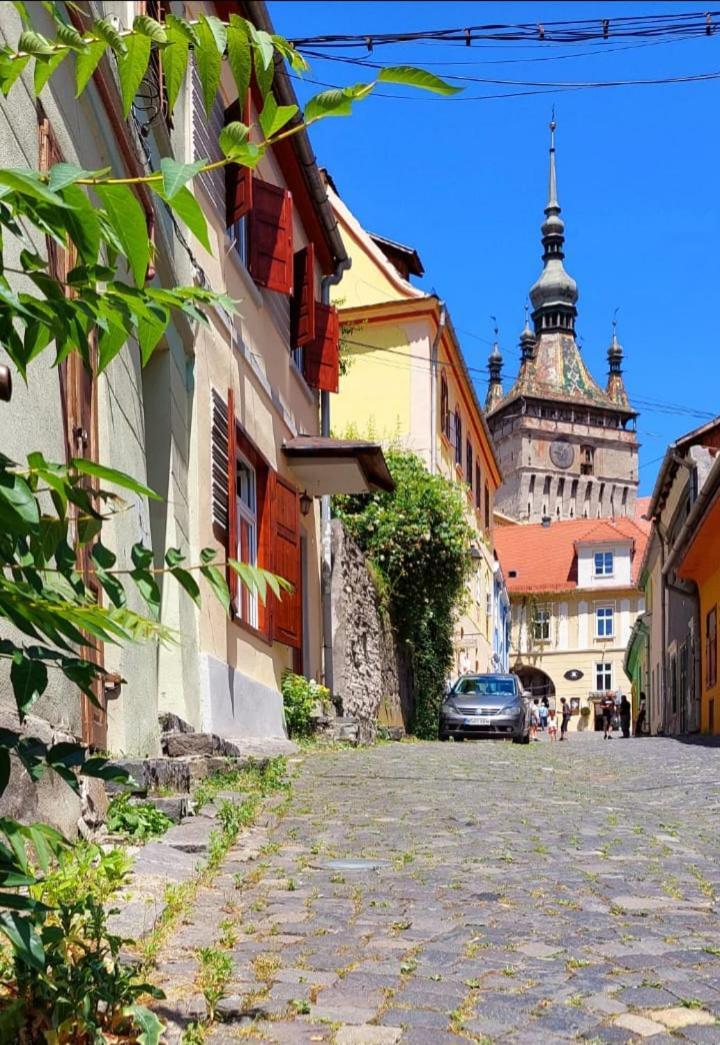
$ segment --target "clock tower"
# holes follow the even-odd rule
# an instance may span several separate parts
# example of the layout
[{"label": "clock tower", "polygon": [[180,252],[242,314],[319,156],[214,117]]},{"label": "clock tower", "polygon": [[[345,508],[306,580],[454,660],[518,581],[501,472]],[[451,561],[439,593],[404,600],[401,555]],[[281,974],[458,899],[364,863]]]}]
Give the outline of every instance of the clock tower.
[{"label": "clock tower", "polygon": [[543,270],[530,291],[532,329],[527,318],[520,339],[520,366],[517,378],[507,394],[502,391],[501,358],[496,346],[489,361],[490,377],[486,407],[488,424],[495,442],[504,479],[495,499],[496,510],[522,523],[556,519],[633,515],[638,483],[637,412],[630,406],[622,377],[623,352],[614,330],[608,353],[609,371],[607,386],[603,390],[591,376],[576,341],[578,286],[564,268],[565,228],[558,199],[555,152],[555,122],[553,118],[551,131],[548,198],[542,228]]}]

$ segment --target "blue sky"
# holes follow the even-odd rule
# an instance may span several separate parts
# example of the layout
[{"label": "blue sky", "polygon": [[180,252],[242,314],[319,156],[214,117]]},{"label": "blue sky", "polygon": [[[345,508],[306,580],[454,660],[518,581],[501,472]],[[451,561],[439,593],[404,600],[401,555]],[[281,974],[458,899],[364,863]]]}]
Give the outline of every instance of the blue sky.
[{"label": "blue sky", "polygon": [[[437,291],[447,302],[470,366],[485,368],[496,315],[505,362],[505,387],[517,370],[517,344],[527,292],[541,269],[540,223],[546,194],[548,125],[552,104],[556,104],[559,193],[566,225],[566,266],[580,286],[578,333],[585,358],[597,380],[605,383],[613,310],[618,307],[618,336],[625,349],[625,379],[631,398],[698,411],[681,415],[664,407],[640,406],[641,492],[651,491],[660,457],[669,441],[703,421],[702,412],[719,413],[718,202],[720,80],[703,83],[565,91],[557,89],[526,97],[472,100],[500,89],[470,82],[456,101],[387,86],[383,92],[403,97],[371,97],[356,107],[351,118],[329,120],[313,129],[312,139],[319,162],[330,170],[344,199],[367,229],[416,247],[427,271],[420,285]],[[458,45],[418,43],[375,49],[372,58],[389,65],[411,63],[442,72],[507,80],[569,82],[674,77],[720,70],[720,26],[714,37],[630,47],[612,39],[605,45]],[[613,16],[698,10],[698,3],[443,3],[281,2],[269,3],[276,30],[289,38],[337,32],[366,34],[475,24],[531,22]],[[338,62],[312,59],[310,77],[336,86],[372,78],[372,74]],[[295,82],[301,101],[324,88]],[[486,374],[474,375],[484,397]]]}]

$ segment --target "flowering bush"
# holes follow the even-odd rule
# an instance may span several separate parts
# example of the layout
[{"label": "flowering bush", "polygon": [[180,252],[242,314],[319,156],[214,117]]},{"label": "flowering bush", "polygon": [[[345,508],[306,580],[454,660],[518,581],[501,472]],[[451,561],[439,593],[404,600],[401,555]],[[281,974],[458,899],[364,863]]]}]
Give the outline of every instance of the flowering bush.
[{"label": "flowering bush", "polygon": [[282,693],[286,723],[289,735],[294,736],[308,736],[312,731],[312,713],[316,706],[330,699],[330,691],[324,686],[311,679],[290,672],[286,672],[283,677],[282,684]]},{"label": "flowering bush", "polygon": [[397,488],[391,493],[337,497],[334,503],[335,512],[386,582],[383,591],[394,627],[400,640],[411,653],[415,679],[415,714],[412,729],[419,737],[437,736],[438,715],[445,679],[453,657],[453,628],[456,615],[465,593],[465,583],[470,566],[469,551],[471,535],[466,519],[465,499],[458,486],[440,476],[430,474],[419,457],[411,452],[392,450],[385,455]]}]

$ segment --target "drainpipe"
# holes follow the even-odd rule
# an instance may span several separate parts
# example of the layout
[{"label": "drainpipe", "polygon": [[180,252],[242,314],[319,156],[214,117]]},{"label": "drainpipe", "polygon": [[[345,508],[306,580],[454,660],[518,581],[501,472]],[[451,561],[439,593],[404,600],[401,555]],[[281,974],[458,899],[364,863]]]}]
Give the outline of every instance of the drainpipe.
[{"label": "drainpipe", "polygon": [[[333,674],[332,608],[331,593],[331,579],[332,563],[330,495],[322,495],[321,500],[321,546],[322,550],[321,569],[321,588],[323,635],[323,659],[324,683],[332,694],[334,681]],[[326,305],[330,303],[330,288],[341,281],[343,273],[351,267],[351,258],[346,256],[337,263],[333,273],[321,279],[321,302]],[[321,420],[321,436],[330,437],[330,392],[321,391],[320,396]]]},{"label": "drainpipe", "polygon": [[437,385],[439,347],[446,324],[447,316],[446,303],[438,299],[439,313],[439,319],[436,334],[431,347],[431,366],[430,371],[431,375],[430,390],[430,443],[431,465],[430,470],[433,475],[437,472]]},{"label": "drainpipe", "polygon": [[666,677],[667,650],[668,636],[667,620],[668,614],[667,609],[668,591],[664,571],[667,551],[666,536],[663,532],[658,519],[656,517],[656,526],[660,541],[661,588],[661,597],[660,601],[661,611],[661,629],[663,648],[659,663],[660,673],[660,688],[662,712],[662,734],[666,732],[668,702],[665,683]]}]

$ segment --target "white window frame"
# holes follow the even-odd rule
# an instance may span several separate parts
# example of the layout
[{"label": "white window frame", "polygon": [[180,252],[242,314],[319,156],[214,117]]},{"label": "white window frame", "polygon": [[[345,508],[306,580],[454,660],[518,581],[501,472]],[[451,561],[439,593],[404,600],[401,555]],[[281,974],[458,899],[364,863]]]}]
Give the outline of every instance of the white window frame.
[{"label": "white window frame", "polygon": [[[596,692],[613,692],[613,667],[612,662],[604,661],[595,663],[595,674]],[[601,677],[603,681],[601,685]]]},{"label": "white window frame", "polygon": [[[595,607],[595,637],[598,639],[607,639],[614,638],[615,608],[613,605],[604,605]],[[609,622],[609,630],[607,630]]]},{"label": "white window frame", "polygon": [[232,226],[232,237],[234,250],[238,258],[244,267],[249,271],[249,226],[248,215],[246,214],[234,222]]},{"label": "white window frame", "polygon": [[[536,606],[532,620],[532,629],[533,641],[541,643],[550,641],[551,610],[549,606]],[[546,630],[547,634],[543,634]]]},{"label": "white window frame", "polygon": [[[606,578],[614,576],[614,551],[594,551],[594,574],[595,578]],[[608,559],[609,561],[609,570],[608,567]]]},{"label": "white window frame", "polygon": [[[257,491],[257,477],[256,470],[242,454],[237,454],[237,493],[236,497],[237,509],[237,539],[239,559],[242,555],[242,539],[241,524],[245,522],[248,532],[248,558],[240,560],[257,567],[258,549]],[[247,601],[248,616],[247,623],[253,627],[258,628],[258,600],[257,593],[248,589],[243,592],[241,585],[238,592],[238,606],[239,616],[243,619],[242,608],[243,594]],[[242,472],[247,474],[247,492],[245,496],[241,476]]]}]

